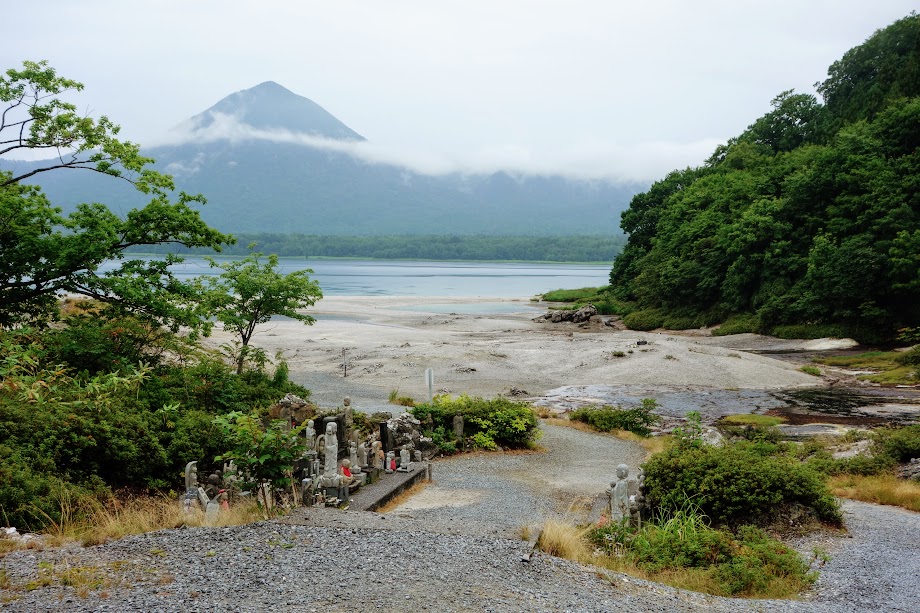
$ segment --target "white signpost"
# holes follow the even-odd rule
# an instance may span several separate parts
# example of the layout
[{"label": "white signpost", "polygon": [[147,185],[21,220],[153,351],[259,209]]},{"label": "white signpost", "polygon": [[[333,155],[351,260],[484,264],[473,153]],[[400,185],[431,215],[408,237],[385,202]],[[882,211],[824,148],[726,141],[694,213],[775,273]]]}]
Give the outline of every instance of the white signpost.
[{"label": "white signpost", "polygon": [[425,369],[425,379],[428,389],[429,403],[433,401],[434,376],[431,368]]}]

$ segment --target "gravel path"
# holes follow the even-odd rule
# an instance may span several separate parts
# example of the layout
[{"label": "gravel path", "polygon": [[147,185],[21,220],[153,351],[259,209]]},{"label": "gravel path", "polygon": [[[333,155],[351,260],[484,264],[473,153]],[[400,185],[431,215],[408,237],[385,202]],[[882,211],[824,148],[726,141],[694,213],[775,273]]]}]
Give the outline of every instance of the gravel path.
[{"label": "gravel path", "polygon": [[920,602],[920,515],[894,508],[847,501],[843,504],[850,535],[817,535],[795,544],[804,553],[819,547],[831,554],[812,593],[800,601],[752,601],[721,599],[669,588],[538,554],[529,563],[521,562],[532,546],[512,536],[521,525],[566,513],[571,498],[603,491],[617,462],[636,463],[640,451],[621,440],[548,426],[543,454],[461,457],[435,463],[435,484],[389,515],[315,509],[278,521],[239,527],[168,530],[125,538],[99,547],[17,551],[0,559],[0,611],[353,611],[359,609],[402,611],[763,611],[768,612],[919,611]]},{"label": "gravel path", "polygon": [[466,533],[499,535],[514,538],[523,526],[537,527],[550,517],[584,521],[595,499],[609,487],[619,463],[630,465],[632,475],[645,456],[644,450],[636,444],[610,436],[543,424],[544,436],[538,443],[546,450],[541,453],[506,454],[479,454],[454,457],[435,461],[433,473],[434,483],[392,512],[425,520],[464,526]]}]

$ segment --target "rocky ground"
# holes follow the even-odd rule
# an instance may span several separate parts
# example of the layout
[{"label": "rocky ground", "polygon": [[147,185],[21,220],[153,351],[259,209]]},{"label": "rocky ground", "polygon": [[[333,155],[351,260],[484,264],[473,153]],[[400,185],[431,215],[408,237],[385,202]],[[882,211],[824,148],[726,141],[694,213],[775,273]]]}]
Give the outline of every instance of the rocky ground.
[{"label": "rocky ground", "polygon": [[[388,514],[307,509],[284,520],[239,527],[168,530],[126,538],[102,546],[17,551],[0,559],[0,611],[265,611],[351,611],[359,609],[403,611],[808,611],[920,611],[920,514],[862,503],[843,502],[849,534],[817,534],[794,545],[808,556],[816,549],[830,556],[813,591],[798,601],[745,601],[703,596],[586,567],[539,553],[523,563],[533,546],[520,538],[520,530],[553,517],[582,518],[612,478],[617,463],[638,464],[643,456],[639,447],[614,438],[563,428],[546,428],[543,453],[463,456],[435,462],[434,483]],[[415,398],[426,398],[423,369],[435,369],[436,390],[491,396],[518,388],[532,396],[579,404],[614,393],[638,398],[657,393],[676,416],[695,402],[718,413],[729,400],[750,407],[765,391],[821,385],[820,381],[797,370],[798,365],[751,353],[748,349],[770,349],[774,340],[747,334],[720,340],[698,334],[665,335],[619,331],[596,322],[585,327],[535,323],[527,301],[506,301],[498,315],[455,314],[450,309],[470,299],[326,298],[311,312],[319,320],[313,328],[285,321],[265,325],[253,341],[270,354],[285,349],[293,379],[310,387],[321,405],[334,405],[350,395],[359,410],[395,409],[384,402],[390,389]],[[348,378],[342,377],[342,348],[348,365]],[[795,343],[782,342],[781,350],[796,349]],[[227,341],[219,334],[211,342]]]},{"label": "rocky ground", "polygon": [[630,444],[611,437],[550,426],[544,439],[545,453],[490,456],[474,455],[435,462],[435,483],[388,514],[345,512],[328,509],[304,510],[285,519],[238,527],[169,530],[126,538],[99,547],[16,551],[0,559],[0,609],[7,611],[340,611],[362,609],[404,611],[809,611],[915,611],[920,598],[920,514],[862,503],[844,502],[848,534],[819,534],[794,544],[808,556],[817,549],[830,556],[813,591],[799,601],[754,601],[722,599],[678,590],[554,558],[538,552],[525,562],[533,546],[519,537],[519,528],[554,516],[576,518],[586,508],[571,501],[603,492],[617,462],[639,462],[642,453]]}]

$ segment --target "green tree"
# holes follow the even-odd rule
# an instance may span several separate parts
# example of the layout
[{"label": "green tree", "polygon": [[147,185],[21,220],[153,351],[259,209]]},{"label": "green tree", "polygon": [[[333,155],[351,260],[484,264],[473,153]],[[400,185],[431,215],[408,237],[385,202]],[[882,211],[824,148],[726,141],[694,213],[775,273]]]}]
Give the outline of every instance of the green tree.
[{"label": "green tree", "polygon": [[283,274],[278,271],[278,255],[270,254],[265,261],[262,253],[254,252],[239,261],[219,262],[209,257],[210,266],[224,271],[218,275],[198,277],[196,284],[201,290],[202,306],[228,329],[239,337],[242,347],[237,356],[237,374],[241,374],[249,351],[249,344],[257,325],[268,322],[273,315],[282,315],[310,325],[314,322],[313,318],[298,311],[312,305],[323,296],[318,285],[308,277],[313,271],[309,269]]},{"label": "green tree", "polygon": [[[20,174],[0,171],[0,322],[0,328],[29,320],[40,320],[55,316],[57,296],[64,292],[83,295],[111,303],[175,328],[198,323],[189,287],[174,279],[167,266],[182,260],[174,255],[158,261],[124,260],[125,250],[133,246],[174,243],[189,247],[207,247],[216,249],[233,239],[206,226],[192,204],[204,204],[204,197],[180,193],[174,202],[170,197],[175,185],[171,177],[147,168],[154,161],[140,154],[139,145],[116,139],[120,128],[104,116],[97,120],[77,114],[76,106],[59,98],[62,93],[83,88],[83,84],[61,77],[44,62],[25,62],[23,70],[10,69],[0,79],[0,101],[5,107],[0,115],[0,155],[45,150],[55,156],[52,160],[36,164]],[[67,217],[36,188],[20,182],[39,173],[68,168],[92,171],[129,181],[141,192],[151,197],[149,204],[120,217],[100,203],[82,204]],[[119,260],[120,266],[102,274],[98,268],[108,260]]]},{"label": "green tree", "polygon": [[[282,420],[271,421],[266,427],[256,415],[232,412],[226,415],[214,417],[213,423],[223,431],[230,445],[230,449],[214,459],[217,461],[233,460],[241,473],[249,476],[251,480],[243,482],[243,488],[250,490],[258,490],[258,500],[265,500],[266,490],[265,486],[270,485],[277,494],[293,487],[293,463],[302,456],[305,449],[304,440],[301,433],[307,424],[292,428]],[[266,504],[266,513],[271,505]]]}]

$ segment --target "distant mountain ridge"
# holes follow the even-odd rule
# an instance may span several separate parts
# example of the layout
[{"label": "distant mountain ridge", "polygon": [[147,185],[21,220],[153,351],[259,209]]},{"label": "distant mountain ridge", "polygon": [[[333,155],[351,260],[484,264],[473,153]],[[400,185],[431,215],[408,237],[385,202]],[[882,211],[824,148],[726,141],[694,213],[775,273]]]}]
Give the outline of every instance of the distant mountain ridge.
[{"label": "distant mountain ridge", "polygon": [[[232,94],[179,125],[180,143],[146,148],[143,153],[157,159],[156,168],[174,175],[178,189],[207,196],[208,203],[201,211],[206,222],[225,232],[293,232],[324,235],[482,234],[487,235],[593,235],[618,233],[619,214],[645,185],[573,180],[562,176],[515,176],[510,173],[425,175],[397,165],[369,162],[352,153],[365,139],[310,99],[298,95],[271,81]],[[80,202],[103,202],[122,214],[146,201],[129,184],[89,172],[48,172],[34,177],[56,205],[69,212]],[[0,167],[25,167],[36,163],[0,161]]]},{"label": "distant mountain ridge", "polygon": [[179,129],[194,132],[209,128],[214,124],[216,116],[220,114],[229,116],[241,123],[262,130],[284,130],[333,139],[363,141],[364,137],[355,132],[315,102],[305,97],[296,94],[272,81],[267,81],[253,87],[227,96],[205,111],[180,124]]}]

